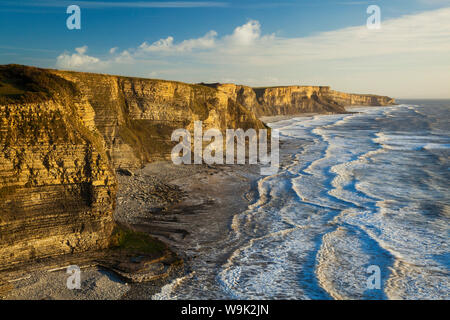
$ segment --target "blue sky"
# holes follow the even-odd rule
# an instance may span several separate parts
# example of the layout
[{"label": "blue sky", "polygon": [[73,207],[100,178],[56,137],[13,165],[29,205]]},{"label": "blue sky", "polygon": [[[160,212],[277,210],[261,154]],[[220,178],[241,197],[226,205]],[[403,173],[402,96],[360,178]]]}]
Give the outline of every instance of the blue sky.
[{"label": "blue sky", "polygon": [[[205,81],[234,82],[255,86],[301,84],[330,85],[336,89],[354,92],[371,92],[399,97],[450,98],[450,0],[407,0],[367,1],[335,0],[315,1],[285,0],[277,1],[259,0],[237,1],[233,0],[203,1],[58,1],[54,0],[18,1],[3,0],[0,4],[0,64],[15,63],[45,67],[117,74],[195,82]],[[81,30],[68,30],[66,26],[66,7],[75,3],[81,7]],[[368,15],[365,10],[371,3],[381,7],[381,30],[368,30],[365,26]]]}]

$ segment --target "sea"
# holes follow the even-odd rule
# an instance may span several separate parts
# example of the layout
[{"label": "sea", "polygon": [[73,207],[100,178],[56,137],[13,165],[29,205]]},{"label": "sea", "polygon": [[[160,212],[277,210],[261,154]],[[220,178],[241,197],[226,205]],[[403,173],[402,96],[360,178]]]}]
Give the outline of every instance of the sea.
[{"label": "sea", "polygon": [[277,174],[260,178],[257,186],[258,196],[246,210],[235,215],[229,230],[229,245],[222,245],[220,255],[228,247],[227,258],[216,265],[194,268],[189,274],[166,285],[153,299],[450,299],[450,100],[405,100],[393,107],[351,107],[348,114],[320,115],[293,118],[268,124],[280,132],[281,167]]}]

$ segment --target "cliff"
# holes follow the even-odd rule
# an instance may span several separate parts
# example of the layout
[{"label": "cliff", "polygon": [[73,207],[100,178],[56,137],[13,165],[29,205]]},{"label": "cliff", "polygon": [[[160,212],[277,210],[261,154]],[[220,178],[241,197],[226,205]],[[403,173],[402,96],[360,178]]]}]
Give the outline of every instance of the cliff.
[{"label": "cliff", "polygon": [[259,117],[263,116],[284,115],[306,113],[338,113],[345,112],[345,106],[357,105],[370,106],[381,106],[390,105],[395,103],[394,99],[384,96],[357,94],[351,94],[335,91],[326,86],[292,86],[253,88],[246,86],[231,84],[216,84],[204,84],[227,94],[230,98],[246,107],[253,112]]},{"label": "cliff", "polygon": [[306,112],[345,112],[343,105],[361,104],[369,105],[394,103],[391,98],[368,95],[354,95],[333,91],[328,87],[309,87],[301,86],[262,88],[253,88],[231,84],[194,85],[179,82],[43,69],[16,65],[0,66],[0,271],[31,264],[44,258],[104,249],[110,247],[114,226],[113,216],[117,193],[116,171],[120,169],[135,169],[151,161],[170,158],[170,152],[175,143],[170,141],[171,133],[178,128],[193,129],[194,120],[203,120],[204,129],[217,128],[223,131],[227,128],[260,129],[266,126],[256,117],[266,115],[291,114]]},{"label": "cliff", "polygon": [[328,90],[327,96],[335,101],[340,104],[347,106],[353,106],[357,105],[364,106],[387,106],[395,104],[395,99],[385,96],[374,95],[368,94],[355,94],[339,92],[340,91]]},{"label": "cliff", "polygon": [[109,246],[114,226],[113,215],[117,191],[115,170],[120,168],[131,169],[139,167],[149,161],[169,158],[171,149],[175,143],[170,141],[172,131],[177,128],[193,128],[194,120],[202,120],[205,128],[265,128],[264,124],[258,120],[255,115],[220,91],[208,87],[177,82],[51,70],[14,65],[0,66],[0,270],[31,263],[43,258],[72,253],[103,249]]},{"label": "cliff", "polygon": [[178,128],[186,128],[193,131],[194,120],[202,120],[205,129],[212,128],[217,128],[223,131],[227,128],[265,128],[264,124],[259,121],[253,113],[220,91],[205,86],[188,84],[179,82],[114,76],[74,72],[52,71],[51,72],[77,85],[82,94],[86,96],[95,113],[95,124],[104,138],[107,153],[115,168],[136,168],[150,161],[165,159],[170,159],[170,152],[174,144],[170,140],[171,133]]},{"label": "cliff", "polygon": [[0,66],[0,253],[0,270],[46,257],[108,247],[110,236],[114,226],[112,216],[115,204],[116,179],[103,147],[103,138],[95,126],[94,119],[95,114],[86,97],[79,93],[73,84],[50,73],[40,69],[17,66]]}]

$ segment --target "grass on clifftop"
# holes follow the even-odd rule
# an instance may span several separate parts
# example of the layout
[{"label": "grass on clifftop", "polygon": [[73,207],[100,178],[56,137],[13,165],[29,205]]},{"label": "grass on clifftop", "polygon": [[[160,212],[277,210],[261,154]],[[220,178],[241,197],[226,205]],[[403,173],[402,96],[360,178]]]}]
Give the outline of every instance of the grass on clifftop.
[{"label": "grass on clifftop", "polygon": [[32,67],[10,64],[12,65],[0,65],[0,104],[19,103],[39,102],[48,100],[52,98],[59,97],[64,93],[69,96],[76,95],[77,91],[73,84],[43,69]]}]

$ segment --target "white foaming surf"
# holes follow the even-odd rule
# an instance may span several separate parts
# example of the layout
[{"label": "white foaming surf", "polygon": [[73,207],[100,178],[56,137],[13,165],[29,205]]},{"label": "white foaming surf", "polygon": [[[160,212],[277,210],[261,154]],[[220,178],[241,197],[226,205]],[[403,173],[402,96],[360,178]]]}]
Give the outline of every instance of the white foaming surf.
[{"label": "white foaming surf", "polygon": [[[233,254],[219,275],[222,286],[239,298],[326,298],[347,299],[422,298],[447,298],[450,286],[449,273],[448,208],[449,194],[443,178],[439,179],[438,174],[449,170],[429,150],[448,152],[449,132],[435,136],[431,117],[424,117],[425,110],[412,105],[401,105],[387,108],[358,108],[356,114],[296,118],[271,124],[272,128],[280,130],[282,138],[286,139],[292,162],[276,175],[264,178],[264,183],[260,184],[261,202],[235,218],[234,228],[251,237],[248,243]],[[370,264],[379,266],[382,273],[382,288],[378,290],[367,289],[367,268]],[[444,116],[449,117],[448,107]]]},{"label": "white foaming surf", "polygon": [[[236,215],[231,224],[231,238],[234,247],[225,263],[213,270],[206,268],[195,270],[195,276],[179,279],[166,286],[161,294],[153,298],[192,298],[277,299],[449,299],[450,285],[449,225],[450,219],[449,165],[450,151],[450,134],[448,125],[450,117],[450,102],[433,106],[408,104],[390,107],[368,107],[350,109],[356,113],[293,118],[269,124],[281,132],[283,165],[277,174],[262,178],[258,183],[259,198],[246,211]],[[381,271],[381,289],[367,288],[367,267],[377,265]],[[202,273],[214,273],[216,283],[201,284]],[[204,287],[208,290],[192,289]]]}]

